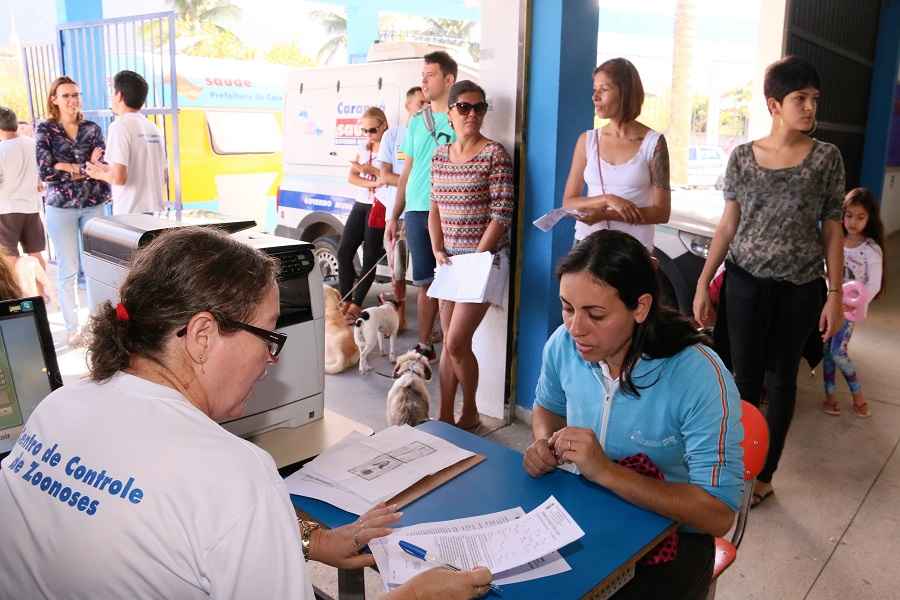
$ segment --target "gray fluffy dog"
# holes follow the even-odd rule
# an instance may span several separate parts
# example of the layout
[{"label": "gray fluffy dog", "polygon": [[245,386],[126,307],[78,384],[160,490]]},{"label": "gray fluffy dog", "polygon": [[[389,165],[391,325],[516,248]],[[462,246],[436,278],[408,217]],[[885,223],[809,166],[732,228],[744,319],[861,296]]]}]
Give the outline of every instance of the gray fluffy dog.
[{"label": "gray fluffy dog", "polygon": [[425,383],[431,379],[432,372],[427,359],[415,350],[411,350],[398,357],[393,373],[395,380],[387,395],[387,420],[389,425],[396,425],[407,424],[413,426],[429,420],[428,414],[430,401],[430,396]]}]

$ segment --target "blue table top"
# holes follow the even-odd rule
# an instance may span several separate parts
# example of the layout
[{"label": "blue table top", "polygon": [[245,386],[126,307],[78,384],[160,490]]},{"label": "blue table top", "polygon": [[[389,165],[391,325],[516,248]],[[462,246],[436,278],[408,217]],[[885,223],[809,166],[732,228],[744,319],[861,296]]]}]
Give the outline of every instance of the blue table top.
[{"label": "blue table top", "polygon": [[[573,569],[565,573],[522,583],[503,586],[503,598],[553,598],[559,600],[582,597],[645,549],[648,544],[673,524],[671,520],[628,503],[603,488],[565,471],[557,470],[535,480],[525,472],[520,453],[442,422],[432,421],[419,426],[423,430],[471,451],[485,455],[486,460],[403,508],[404,515],[397,527],[425,522],[447,520],[495,512],[520,506],[526,511],[532,510],[553,494],[585,532],[585,536],[560,551]],[[291,495],[293,504],[312,518],[331,528],[354,522],[356,516],[323,502],[305,497]]]}]

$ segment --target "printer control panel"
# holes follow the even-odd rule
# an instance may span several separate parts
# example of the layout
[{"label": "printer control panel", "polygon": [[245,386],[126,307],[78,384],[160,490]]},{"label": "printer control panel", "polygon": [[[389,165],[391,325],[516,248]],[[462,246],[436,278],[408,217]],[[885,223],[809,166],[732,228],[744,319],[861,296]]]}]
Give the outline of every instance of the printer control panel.
[{"label": "printer control panel", "polygon": [[312,252],[312,247],[308,245],[303,245],[284,250],[270,251],[270,255],[279,260],[280,268],[278,279],[280,295],[280,314],[277,325],[278,329],[295,324],[313,320],[309,277],[310,273],[317,265]]}]

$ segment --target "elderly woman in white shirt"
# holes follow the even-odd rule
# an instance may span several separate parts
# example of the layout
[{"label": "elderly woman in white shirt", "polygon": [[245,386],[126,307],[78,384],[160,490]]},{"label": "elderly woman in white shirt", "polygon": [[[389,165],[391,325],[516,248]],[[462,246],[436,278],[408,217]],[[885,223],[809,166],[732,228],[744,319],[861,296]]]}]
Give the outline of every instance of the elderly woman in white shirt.
[{"label": "elderly woman in white shirt", "polygon": [[[395,507],[378,506],[352,524],[327,531],[297,519],[284,483],[267,452],[229,433],[217,423],[241,415],[254,385],[275,361],[288,338],[275,330],[280,306],[275,259],[211,229],[186,228],[166,233],[136,254],[116,307],[104,302],[91,322],[90,378],[56,390],[40,403],[27,421],[21,438],[0,469],[0,520],[4,525],[0,556],[4,597],[17,598],[314,598],[304,558],[344,568],[360,568],[374,564],[372,556],[360,552],[371,539],[387,534],[399,516]],[[388,594],[389,600],[467,599],[486,594],[491,577],[486,568],[457,573],[441,569],[424,572]]]},{"label": "elderly woman in white shirt", "polygon": [[615,58],[602,63],[593,73],[593,101],[597,117],[610,120],[604,127],[585,131],[579,138],[575,148],[564,193],[563,207],[578,210],[575,234],[576,243],[598,229],[616,229],[630,234],[640,241],[652,252],[654,241],[654,224],[667,222],[670,214],[669,155],[664,136],[636,120],[640,113],[644,98],[644,92],[638,71],[631,62],[623,58]]}]

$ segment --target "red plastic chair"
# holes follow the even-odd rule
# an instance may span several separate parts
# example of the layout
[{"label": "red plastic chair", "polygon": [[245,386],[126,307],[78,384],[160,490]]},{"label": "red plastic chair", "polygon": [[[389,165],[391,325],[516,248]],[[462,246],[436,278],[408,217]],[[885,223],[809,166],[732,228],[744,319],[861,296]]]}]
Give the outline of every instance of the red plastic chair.
[{"label": "red plastic chair", "polygon": [[707,598],[711,600],[715,597],[717,579],[734,561],[747,525],[752,499],[753,483],[765,464],[768,449],[769,433],[765,418],[756,407],[746,401],[742,401],[742,415],[741,419],[744,431],[744,438],[742,445],[744,452],[744,492],[741,505],[730,540],[723,538],[715,538],[714,570]]}]

